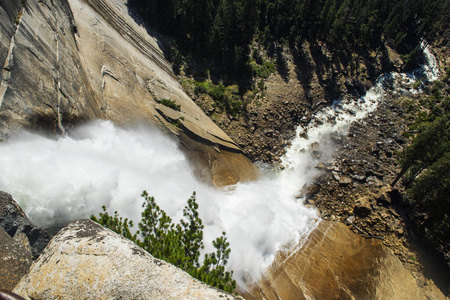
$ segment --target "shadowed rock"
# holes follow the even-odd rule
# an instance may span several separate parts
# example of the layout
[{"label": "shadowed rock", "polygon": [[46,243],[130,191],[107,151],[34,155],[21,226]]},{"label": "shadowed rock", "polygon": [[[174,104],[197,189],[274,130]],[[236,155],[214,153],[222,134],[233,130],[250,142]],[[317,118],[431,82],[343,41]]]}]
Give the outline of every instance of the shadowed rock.
[{"label": "shadowed rock", "polygon": [[31,222],[21,208],[12,197],[11,195],[0,191],[0,224],[11,237],[13,237],[19,233],[24,233],[28,239],[31,249],[34,260],[38,257],[51,239],[51,235],[44,230],[37,227]]}]

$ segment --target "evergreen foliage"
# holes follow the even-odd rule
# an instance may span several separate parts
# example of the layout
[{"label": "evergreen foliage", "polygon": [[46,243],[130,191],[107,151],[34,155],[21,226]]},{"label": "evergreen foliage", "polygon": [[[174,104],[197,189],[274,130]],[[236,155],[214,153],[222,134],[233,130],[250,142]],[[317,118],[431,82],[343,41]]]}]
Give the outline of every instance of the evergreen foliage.
[{"label": "evergreen foliage", "polygon": [[203,230],[204,226],[198,212],[198,206],[195,191],[183,210],[184,219],[181,219],[179,224],[174,224],[169,216],[157,204],[154,198],[150,196],[144,190],[141,196],[144,198],[143,206],[144,210],[141,214],[141,220],[138,225],[139,229],[136,234],[132,234],[130,229],[133,225],[132,221],[120,217],[116,211],[113,216],[109,215],[105,206],[101,207],[104,211],[99,214],[99,218],[91,216],[92,220],[131,240],[155,257],[166,261],[184,270],[193,276],[206,283],[231,293],[236,287],[236,282],[232,279],[233,272],[224,271],[231,251],[227,241],[225,232],[212,243],[217,252],[205,254],[203,263],[200,265],[200,251],[204,248],[203,239]]},{"label": "evergreen foliage", "polygon": [[395,49],[407,59],[412,66],[418,62],[418,47],[422,37],[430,41],[440,38],[447,44],[450,39],[450,0],[327,0],[198,0],[194,1],[178,0],[129,0],[127,4],[138,12],[148,24],[157,28],[163,33],[177,39],[177,44],[185,56],[192,57],[194,61],[233,76],[251,76],[245,66],[250,60],[250,45],[256,36],[258,43],[273,53],[281,45],[288,45],[292,48],[300,48],[301,42],[308,41],[313,47],[325,43],[336,58],[340,56],[350,58],[352,53],[363,55],[371,51],[378,50],[386,44]]},{"label": "evergreen foliage", "polygon": [[413,139],[411,144],[400,154],[400,161],[402,169],[399,175],[393,183],[393,185],[402,178],[407,190],[410,199],[416,212],[416,220],[425,230],[428,237],[440,248],[449,253],[450,249],[445,249],[450,243],[450,124],[450,98],[448,94],[449,89],[447,85],[439,81],[434,84],[429,96],[421,100],[417,112],[416,121],[409,127],[419,132]]}]

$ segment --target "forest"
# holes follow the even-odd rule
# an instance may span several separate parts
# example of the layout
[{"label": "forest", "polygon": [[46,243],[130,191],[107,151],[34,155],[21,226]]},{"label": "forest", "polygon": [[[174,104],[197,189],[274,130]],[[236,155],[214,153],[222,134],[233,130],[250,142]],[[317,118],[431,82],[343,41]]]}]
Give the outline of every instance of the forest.
[{"label": "forest", "polygon": [[137,11],[146,23],[173,39],[176,46],[171,52],[170,56],[176,71],[179,66],[180,55],[190,58],[192,63],[198,67],[217,72],[223,78],[250,77],[252,71],[248,63],[251,57],[251,46],[254,42],[274,56],[278,47],[286,46],[295,51],[306,41],[315,46],[327,45],[334,59],[342,60],[350,57],[354,54],[365,56],[371,51],[378,51],[386,44],[404,56],[411,67],[415,66],[419,59],[418,47],[422,38],[430,42],[439,37],[449,42],[450,0],[393,0],[244,0],[200,0],[196,1],[178,0],[131,0],[127,3],[133,10]]}]

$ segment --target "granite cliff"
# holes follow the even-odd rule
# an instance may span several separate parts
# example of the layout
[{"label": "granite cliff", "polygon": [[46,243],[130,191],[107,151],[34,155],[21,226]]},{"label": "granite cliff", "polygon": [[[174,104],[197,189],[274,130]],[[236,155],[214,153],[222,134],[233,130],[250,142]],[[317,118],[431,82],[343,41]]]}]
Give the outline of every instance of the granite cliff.
[{"label": "granite cliff", "polygon": [[[205,168],[209,170],[203,179],[220,186],[257,178],[258,172],[236,144],[198,108],[182,89],[158,45],[157,41],[135,22],[129,14],[124,2],[96,0],[68,1],[27,1],[7,0],[0,3],[1,28],[0,57],[2,68],[0,92],[0,138],[4,140],[21,128],[55,134],[64,134],[74,125],[93,119],[107,119],[123,126],[139,123],[152,124],[162,128],[175,136],[200,169]],[[161,104],[163,99],[171,100],[172,107]]]}]

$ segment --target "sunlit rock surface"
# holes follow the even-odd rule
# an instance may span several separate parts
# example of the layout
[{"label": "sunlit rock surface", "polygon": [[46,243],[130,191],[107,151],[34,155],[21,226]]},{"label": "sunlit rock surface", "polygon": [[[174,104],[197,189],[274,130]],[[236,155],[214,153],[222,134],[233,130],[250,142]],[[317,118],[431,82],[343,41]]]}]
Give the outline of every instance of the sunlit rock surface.
[{"label": "sunlit rock surface", "polygon": [[272,266],[266,273],[257,285],[252,286],[245,298],[250,299],[408,299],[445,299],[445,297],[435,286],[420,288],[412,276],[395,256],[392,251],[382,245],[381,241],[377,239],[365,239],[351,232],[343,223],[322,221],[317,228],[311,234],[304,245],[285,253],[279,253]]},{"label": "sunlit rock surface", "polygon": [[234,296],[218,290],[195,279],[183,271],[166,262],[156,259],[132,242],[101,226],[89,220],[80,220],[70,224],[57,234],[39,258],[32,266],[29,273],[21,280],[14,290],[14,292],[28,299],[234,299]]},{"label": "sunlit rock surface", "polygon": [[[132,125],[137,123],[154,124],[182,139],[183,148],[202,162],[201,166],[211,171],[203,178],[219,185],[233,184],[237,182],[256,179],[258,171],[242,153],[241,149],[217,126],[212,122],[184,91],[159,47],[157,41],[131,18],[123,1],[107,0],[86,0],[26,1],[22,9],[20,0],[5,0],[0,3],[0,63],[2,67],[0,91],[0,139],[7,139],[18,127],[56,133],[66,133],[72,126],[84,121],[98,118],[111,120],[120,125]],[[158,103],[163,99],[170,99],[180,105],[180,112]]]}]

